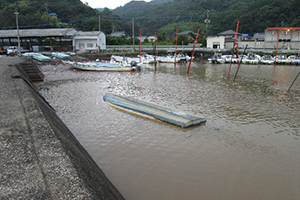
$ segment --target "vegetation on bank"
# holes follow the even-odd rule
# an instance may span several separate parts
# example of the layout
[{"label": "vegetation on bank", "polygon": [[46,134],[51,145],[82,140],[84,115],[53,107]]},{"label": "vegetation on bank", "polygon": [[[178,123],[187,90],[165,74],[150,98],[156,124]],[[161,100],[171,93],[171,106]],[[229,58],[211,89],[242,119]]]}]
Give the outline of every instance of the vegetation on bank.
[{"label": "vegetation on bank", "polygon": [[[279,26],[300,26],[300,0],[294,0],[204,0],[154,0],[150,2],[138,1],[132,1],[124,6],[113,10],[105,8],[100,12],[96,9],[91,8],[87,3],[83,3],[79,0],[70,0],[66,1],[56,0],[0,0],[0,29],[16,29],[16,17],[14,12],[18,11],[19,26],[21,29],[32,28],[51,28],[72,27],[77,30],[88,31],[92,31],[99,30],[99,18],[100,20],[100,29],[108,36],[111,32],[118,31],[125,31],[129,36],[132,35],[133,22],[134,26],[135,37],[139,38],[139,29],[142,29],[142,35],[153,36],[156,29],[159,37],[158,44],[174,44],[174,40],[177,27],[179,32],[188,31],[195,35],[198,28],[200,28],[199,43],[205,44],[206,35],[210,35],[230,29],[234,30],[238,20],[240,24],[239,32],[251,35],[257,32],[263,32],[265,28]],[[117,39],[108,37],[108,44],[124,44],[131,43],[132,39]],[[188,44],[196,38],[194,36],[190,39],[180,35],[178,39],[178,44]],[[204,23],[207,18],[209,23]]]}]

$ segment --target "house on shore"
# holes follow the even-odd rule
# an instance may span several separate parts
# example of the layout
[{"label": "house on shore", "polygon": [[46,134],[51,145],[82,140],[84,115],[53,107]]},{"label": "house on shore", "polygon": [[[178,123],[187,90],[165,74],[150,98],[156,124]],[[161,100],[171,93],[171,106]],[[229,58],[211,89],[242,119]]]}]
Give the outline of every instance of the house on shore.
[{"label": "house on shore", "polygon": [[95,51],[99,52],[101,50],[105,50],[106,48],[106,37],[104,33],[100,31],[96,31],[88,32],[79,31],[75,33],[73,37],[73,51],[81,53],[88,51],[93,52],[91,51]]},{"label": "house on shore", "polygon": [[[265,29],[265,32],[259,33],[255,33],[252,38],[238,33],[237,36],[237,43],[238,47],[243,49],[247,46],[248,49],[263,50],[276,50],[277,46],[279,50],[300,50],[300,27],[269,27]],[[233,46],[235,38],[235,31],[230,30],[220,33],[215,36],[207,36],[207,48],[216,49],[231,49]]]},{"label": "house on shore", "polygon": [[[217,36],[208,36],[207,39],[207,48],[218,49],[229,49],[233,48],[234,42],[235,40],[235,36],[236,32],[232,30],[228,30],[217,34]],[[237,33],[237,42],[239,42],[241,38],[241,34],[239,33]]]}]

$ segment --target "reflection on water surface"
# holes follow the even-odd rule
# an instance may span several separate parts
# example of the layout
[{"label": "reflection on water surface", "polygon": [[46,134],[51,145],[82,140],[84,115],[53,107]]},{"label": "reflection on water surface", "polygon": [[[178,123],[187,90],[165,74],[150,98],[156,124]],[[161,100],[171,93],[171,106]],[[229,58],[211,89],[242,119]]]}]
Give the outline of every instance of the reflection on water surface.
[{"label": "reflection on water surface", "polygon": [[[299,143],[300,123],[299,109],[300,91],[300,79],[296,81],[291,91],[287,93],[288,88],[294,79],[300,68],[291,66],[241,65],[236,81],[232,81],[236,69],[236,65],[232,66],[230,80],[227,80],[228,65],[212,65],[207,63],[193,62],[190,76],[186,75],[188,64],[168,65],[159,64],[156,72],[153,65],[144,66],[141,72],[127,73],[104,73],[76,71],[62,65],[58,66],[45,65],[41,67],[46,77],[42,87],[46,89],[42,94],[56,110],[58,114],[126,199],[267,199],[297,199],[300,194],[300,147]],[[107,92],[123,95],[137,99],[175,108],[202,116],[208,120],[205,124],[185,129],[128,114],[109,106],[103,102],[102,97]]]}]

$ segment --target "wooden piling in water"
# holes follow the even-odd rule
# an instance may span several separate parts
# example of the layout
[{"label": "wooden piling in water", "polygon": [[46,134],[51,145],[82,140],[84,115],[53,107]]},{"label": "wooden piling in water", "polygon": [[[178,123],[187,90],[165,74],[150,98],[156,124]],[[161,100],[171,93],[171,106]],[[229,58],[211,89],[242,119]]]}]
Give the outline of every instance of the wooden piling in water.
[{"label": "wooden piling in water", "polygon": [[200,29],[199,27],[198,29],[195,42],[193,49],[192,55],[189,66],[187,73],[189,74],[190,72],[191,64],[193,60],[195,48],[197,43],[199,33]]},{"label": "wooden piling in water", "polygon": [[140,30],[140,63],[142,63],[142,56],[141,58],[142,54],[142,41],[141,28]]},{"label": "wooden piling in water", "polygon": [[[242,57],[240,62],[239,62],[237,70],[233,80],[234,82],[236,78],[241,64],[242,62],[243,57]],[[244,50],[243,55],[244,55],[248,46],[248,44],[247,44]]]},{"label": "wooden piling in water", "polygon": [[177,52],[178,38],[178,28],[176,28],[176,40],[175,53],[175,65],[176,67],[177,57]]},{"label": "wooden piling in water", "polygon": [[277,59],[278,51],[279,43],[280,33],[280,29],[278,29],[278,34],[277,43],[276,52],[274,64],[274,67],[276,67]]},{"label": "wooden piling in water", "polygon": [[290,86],[288,90],[288,92],[289,92],[294,83],[298,77],[300,73],[300,70],[299,72]]},{"label": "wooden piling in water", "polygon": [[156,50],[157,46],[157,30],[155,30],[155,71],[156,69],[157,64],[156,66],[157,63],[157,48]]},{"label": "wooden piling in water", "polygon": [[237,36],[239,25],[239,21],[238,21],[235,35],[235,39],[232,52],[232,55],[229,67],[227,78],[227,81],[229,79],[231,67],[232,62],[232,58],[234,54],[234,49],[236,48],[236,44]]}]

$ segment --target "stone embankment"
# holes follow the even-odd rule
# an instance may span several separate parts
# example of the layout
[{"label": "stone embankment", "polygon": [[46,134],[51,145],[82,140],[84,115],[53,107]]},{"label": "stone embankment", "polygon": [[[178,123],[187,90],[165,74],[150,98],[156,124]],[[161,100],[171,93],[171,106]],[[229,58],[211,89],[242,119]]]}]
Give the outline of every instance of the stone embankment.
[{"label": "stone embankment", "polygon": [[31,84],[20,73],[15,66],[25,61],[25,58],[13,57],[0,57],[1,64],[0,71],[1,76],[0,81],[1,90],[0,97],[0,113],[1,111],[0,123],[0,199],[124,199],[85,150],[80,144],[70,131],[57,116],[55,112],[39,94]]}]

